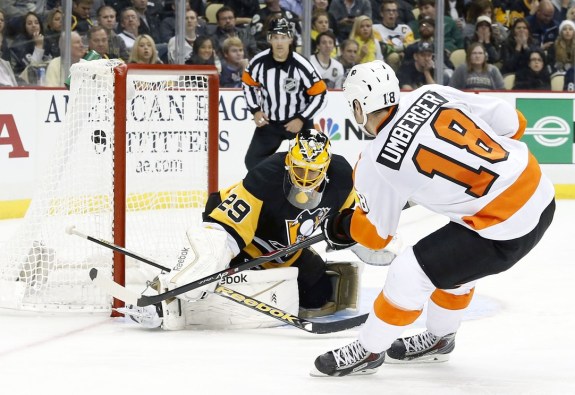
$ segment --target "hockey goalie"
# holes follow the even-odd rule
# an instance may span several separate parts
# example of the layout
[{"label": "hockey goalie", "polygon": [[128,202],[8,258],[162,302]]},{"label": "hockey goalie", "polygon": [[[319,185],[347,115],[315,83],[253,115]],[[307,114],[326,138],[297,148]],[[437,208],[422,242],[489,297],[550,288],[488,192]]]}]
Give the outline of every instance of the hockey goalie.
[{"label": "hockey goalie", "polygon": [[[187,230],[188,245],[182,247],[177,261],[170,272],[157,277],[144,292],[165,292],[224,269],[298,242],[312,235],[330,214],[353,208],[356,203],[356,195],[353,189],[352,168],[342,156],[332,154],[328,137],[314,129],[301,132],[291,141],[288,151],[274,154],[249,171],[243,180],[230,188],[210,195],[205,208],[202,225]],[[360,262],[328,263],[311,248],[304,248],[288,256],[263,264],[255,270],[243,271],[234,276],[224,277],[220,283],[212,283],[156,305],[139,308],[130,306],[119,310],[146,327],[161,327],[167,330],[176,330],[193,327],[227,327],[246,328],[278,326],[281,322],[213,294],[218,286],[227,287],[303,318],[321,317],[345,309],[357,309],[359,289]],[[368,256],[374,260],[390,261],[393,254],[381,251],[361,251],[358,256]]]}]

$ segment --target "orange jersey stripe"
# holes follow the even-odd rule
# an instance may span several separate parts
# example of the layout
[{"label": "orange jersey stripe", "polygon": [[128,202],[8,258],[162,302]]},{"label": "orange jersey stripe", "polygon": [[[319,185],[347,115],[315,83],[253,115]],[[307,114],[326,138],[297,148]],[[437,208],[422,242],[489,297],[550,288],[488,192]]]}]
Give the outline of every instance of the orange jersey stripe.
[{"label": "orange jersey stripe", "polygon": [[476,230],[481,230],[505,221],[518,211],[531,197],[535,192],[539,184],[541,177],[541,170],[538,163],[530,152],[527,166],[517,180],[503,192],[479,211],[472,216],[466,216],[461,219],[471,227]]},{"label": "orange jersey stripe", "polygon": [[354,211],[351,222],[351,228],[350,230],[352,238],[359,243],[364,246],[371,249],[378,250],[383,248],[392,240],[393,236],[389,236],[384,239],[379,236],[376,228],[369,220],[366,213],[358,207]]},{"label": "orange jersey stripe", "polygon": [[519,127],[516,133],[511,137],[516,140],[520,140],[524,133],[526,129],[527,125],[527,121],[523,114],[518,110],[517,111],[516,109],[519,122]]},{"label": "orange jersey stripe", "polygon": [[313,84],[306,92],[308,95],[313,96],[320,94],[326,91],[327,90],[327,86],[324,80],[320,80]]},{"label": "orange jersey stripe", "polygon": [[404,310],[392,304],[381,292],[374,302],[374,312],[379,319],[391,325],[400,326],[405,326],[414,322],[421,314],[423,310]]},{"label": "orange jersey stripe", "polygon": [[246,83],[247,85],[259,87],[260,85],[259,83],[255,81],[247,71],[244,71],[242,75],[242,82]]},{"label": "orange jersey stripe", "polygon": [[472,288],[469,293],[462,295],[455,295],[444,291],[439,289],[436,289],[431,296],[431,300],[439,306],[445,309],[452,310],[458,310],[465,309],[470,303],[473,297],[474,292],[475,288]]}]

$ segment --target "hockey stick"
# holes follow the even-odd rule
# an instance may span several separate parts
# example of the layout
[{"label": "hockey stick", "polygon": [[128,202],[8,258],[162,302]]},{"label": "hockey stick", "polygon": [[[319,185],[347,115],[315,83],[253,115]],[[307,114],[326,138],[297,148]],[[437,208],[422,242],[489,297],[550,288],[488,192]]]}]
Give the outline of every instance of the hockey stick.
[{"label": "hockey stick", "polygon": [[[237,266],[228,268],[171,290],[160,294],[151,296],[141,295],[134,302],[133,297],[128,301],[119,296],[117,298],[126,302],[142,307],[155,304],[219,280],[223,278],[255,267],[259,265],[296,252],[302,248],[306,248],[326,238],[322,233],[281,249],[276,250],[245,262]],[[135,253],[107,241],[84,235],[80,232],[75,230],[71,226],[69,234],[78,235],[105,247],[109,248],[121,253],[129,253],[131,257],[159,268],[166,270],[166,268],[159,264],[148,259],[140,257]],[[98,276],[98,269],[92,268],[89,273],[91,280],[97,284],[105,280]],[[118,288],[126,288],[116,283],[114,290],[118,293],[122,291]],[[111,293],[115,298],[117,294]]]},{"label": "hockey stick", "polygon": [[[319,334],[323,334],[337,332],[357,327],[365,322],[367,318],[367,314],[337,321],[323,323],[310,321],[291,314],[280,309],[221,285],[219,285],[213,293],[285,323],[310,333]],[[136,305],[141,296],[138,294],[118,284],[110,278],[97,276],[92,277],[92,268],[90,275],[94,283],[111,295],[127,303]],[[168,272],[172,270],[149,259],[141,257],[137,254],[107,241],[88,236],[72,228],[68,233],[76,235],[103,246],[131,257],[135,259]],[[301,242],[293,245],[294,246],[301,245]],[[266,255],[268,260],[271,255]],[[285,251],[285,249],[276,252]]]},{"label": "hockey stick", "polygon": [[83,233],[77,230],[74,225],[66,227],[66,233],[78,236],[115,251],[160,269],[166,270],[166,268],[152,260],[141,256],[134,253],[126,249],[108,241],[90,236]]}]

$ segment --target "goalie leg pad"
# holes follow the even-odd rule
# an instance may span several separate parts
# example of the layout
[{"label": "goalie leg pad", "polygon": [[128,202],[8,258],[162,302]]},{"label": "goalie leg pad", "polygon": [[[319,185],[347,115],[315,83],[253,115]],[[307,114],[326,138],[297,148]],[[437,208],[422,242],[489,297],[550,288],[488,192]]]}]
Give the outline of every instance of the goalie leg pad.
[{"label": "goalie leg pad", "polygon": [[[245,271],[232,276],[225,277],[217,284],[239,292],[266,304],[261,309],[272,308],[276,307],[293,315],[297,315],[299,302],[297,281],[298,269],[294,267],[287,267],[262,270],[255,270]],[[283,325],[280,321],[246,307],[220,296],[210,294],[207,298],[193,302],[182,302],[187,329],[242,329],[272,327]],[[252,304],[251,299],[246,299],[245,304]]]},{"label": "goalie leg pad", "polygon": [[330,300],[325,304],[319,308],[311,309],[300,308],[300,317],[305,318],[315,318],[333,314],[338,311],[348,309],[358,311],[359,292],[360,286],[359,282],[360,274],[360,264],[356,262],[328,262],[326,266],[326,273],[330,279],[332,284],[332,294]]},{"label": "goalie leg pad", "polygon": [[[170,273],[159,275],[162,292],[173,289],[224,269],[228,266],[233,254],[227,243],[228,237],[227,233],[221,229],[217,229],[200,227],[195,227],[190,229],[186,232],[189,243],[189,246],[184,246],[179,253],[177,259],[177,263],[172,269]],[[201,299],[205,292],[213,291],[217,283],[212,283],[203,287],[195,289],[179,296],[179,298],[190,301]]]}]

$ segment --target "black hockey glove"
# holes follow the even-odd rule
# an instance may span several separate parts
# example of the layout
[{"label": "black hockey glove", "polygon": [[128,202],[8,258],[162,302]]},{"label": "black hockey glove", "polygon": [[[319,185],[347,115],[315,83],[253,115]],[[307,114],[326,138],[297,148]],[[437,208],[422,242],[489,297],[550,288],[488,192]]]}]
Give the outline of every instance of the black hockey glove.
[{"label": "black hockey glove", "polygon": [[325,237],[325,239],[330,248],[334,250],[339,250],[351,247],[357,243],[351,238],[350,233],[351,217],[353,214],[354,210],[350,209],[345,209],[341,212],[338,212],[334,214],[330,214],[322,223],[322,231]]}]

